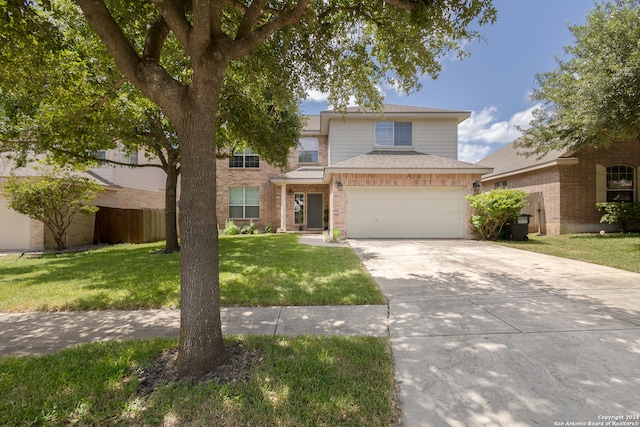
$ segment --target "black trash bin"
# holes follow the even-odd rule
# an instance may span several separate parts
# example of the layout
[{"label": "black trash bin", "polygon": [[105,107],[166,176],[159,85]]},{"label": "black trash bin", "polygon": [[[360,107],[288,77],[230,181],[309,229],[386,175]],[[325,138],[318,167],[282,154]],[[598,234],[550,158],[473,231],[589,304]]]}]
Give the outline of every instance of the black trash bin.
[{"label": "black trash bin", "polygon": [[519,216],[511,219],[508,223],[507,235],[510,240],[519,241],[528,241],[528,230],[529,222],[531,215],[527,214],[520,214]]}]

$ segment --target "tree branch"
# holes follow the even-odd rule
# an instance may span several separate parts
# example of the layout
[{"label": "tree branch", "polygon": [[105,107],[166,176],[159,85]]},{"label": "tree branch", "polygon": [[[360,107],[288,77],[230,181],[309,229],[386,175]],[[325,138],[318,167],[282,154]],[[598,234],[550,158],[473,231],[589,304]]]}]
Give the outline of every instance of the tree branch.
[{"label": "tree branch", "polygon": [[190,0],[178,0],[174,1],[166,0],[149,0],[158,10],[168,26],[184,47],[188,49],[189,43],[189,39],[193,29],[190,23],[186,18],[185,13],[192,8]]},{"label": "tree branch", "polygon": [[259,17],[263,14],[263,9],[269,0],[257,0],[252,2],[251,6],[247,9],[238,27],[236,34],[236,39],[240,39],[245,37],[250,34],[251,31],[258,21]]},{"label": "tree branch", "polygon": [[260,44],[269,38],[273,34],[279,30],[289,25],[299,22],[309,7],[310,0],[300,0],[292,9],[287,5],[269,21],[263,25],[257,28],[245,37],[237,40],[233,45],[230,58],[233,60],[247,55],[254,51]]},{"label": "tree branch", "polygon": [[170,29],[163,17],[159,17],[149,28],[146,35],[143,53],[143,58],[151,58],[157,61],[160,60],[161,51]]}]

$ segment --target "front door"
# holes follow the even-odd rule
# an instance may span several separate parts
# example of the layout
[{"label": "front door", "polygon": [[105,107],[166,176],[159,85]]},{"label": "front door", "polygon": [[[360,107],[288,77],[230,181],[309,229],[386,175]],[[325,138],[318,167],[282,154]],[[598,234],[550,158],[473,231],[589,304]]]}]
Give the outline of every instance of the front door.
[{"label": "front door", "polygon": [[319,193],[313,193],[308,195],[307,210],[307,229],[323,229],[323,194]]}]

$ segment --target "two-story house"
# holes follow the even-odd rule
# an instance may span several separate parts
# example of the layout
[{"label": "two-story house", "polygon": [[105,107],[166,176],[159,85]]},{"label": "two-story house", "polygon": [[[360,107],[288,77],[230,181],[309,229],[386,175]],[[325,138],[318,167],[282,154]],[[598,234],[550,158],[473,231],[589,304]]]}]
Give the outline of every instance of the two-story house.
[{"label": "two-story house", "polygon": [[[77,215],[65,236],[67,247],[80,246],[96,242],[105,243],[130,242],[139,243],[164,239],[164,209],[165,173],[158,167],[133,167],[147,162],[143,151],[127,154],[118,149],[96,153],[106,159],[121,162],[132,166],[110,166],[105,163],[82,174],[103,186],[104,191],[93,200],[92,204],[100,207],[99,213],[88,216]],[[20,251],[39,250],[55,247],[52,235],[41,222],[31,219],[8,208],[6,199],[2,194],[2,185],[12,171],[16,176],[26,177],[39,175],[34,162],[18,169],[6,153],[0,156],[0,250],[16,250]]]},{"label": "two-story house", "polygon": [[457,160],[458,124],[470,117],[470,112],[394,105],[387,104],[380,115],[351,108],[344,114],[326,110],[317,116],[309,116],[298,147],[292,151],[289,161],[290,170],[283,173],[261,161],[257,155],[248,150],[218,164],[218,199],[217,218],[221,229],[228,218],[240,225],[252,221],[261,228],[268,225],[283,232],[332,230],[339,229],[341,237],[360,238],[470,238],[469,221],[471,210],[465,196],[479,189],[481,175],[491,172],[489,168]]}]

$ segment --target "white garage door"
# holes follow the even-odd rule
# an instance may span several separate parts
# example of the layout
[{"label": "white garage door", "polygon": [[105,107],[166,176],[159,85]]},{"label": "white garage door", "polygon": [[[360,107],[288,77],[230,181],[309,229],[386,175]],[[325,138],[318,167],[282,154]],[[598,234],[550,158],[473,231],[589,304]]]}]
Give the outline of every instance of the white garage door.
[{"label": "white garage door", "polygon": [[347,193],[347,236],[353,238],[463,238],[466,226],[466,204],[464,187],[450,186],[452,187],[350,187],[346,189]]},{"label": "white garage door", "polygon": [[0,249],[13,250],[25,250],[29,249],[30,233],[30,219],[26,216],[18,213],[6,207],[6,201],[4,197],[0,196]]}]

